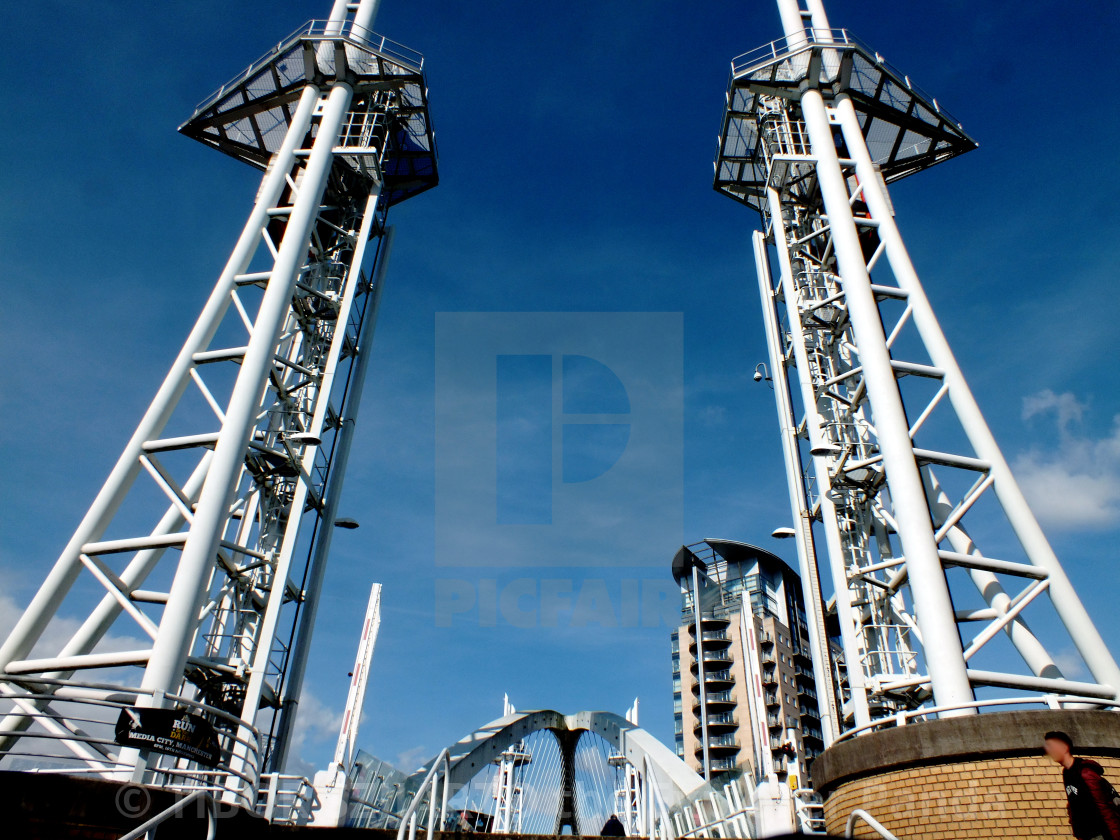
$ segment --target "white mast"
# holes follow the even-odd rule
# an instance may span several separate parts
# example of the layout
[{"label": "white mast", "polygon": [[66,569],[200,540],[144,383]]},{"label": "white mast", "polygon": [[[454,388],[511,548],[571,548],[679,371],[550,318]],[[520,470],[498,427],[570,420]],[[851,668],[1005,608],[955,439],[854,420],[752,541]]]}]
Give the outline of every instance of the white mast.
[{"label": "white mast", "polygon": [[[378,2],[335,0],[329,21],[312,21],[207,100],[179,130],[265,172],[254,206],[208,301],[141,422],[77,530],[0,650],[0,695],[16,704],[0,723],[0,759],[16,751],[43,754],[100,778],[164,785],[208,786],[229,802],[254,807],[260,775],[268,766],[272,729],[288,733],[295,703],[279,711],[286,687],[298,690],[309,648],[310,632],[371,344],[388,249],[382,246],[388,209],[438,182],[422,55],[368,32]],[[120,710],[139,722],[138,708],[149,716],[190,714],[214,765],[115,737],[112,717]],[[71,615],[85,616],[60,649],[30,656],[52,626],[65,630]],[[98,648],[109,633],[144,638],[141,649],[122,652]],[[101,595],[86,603],[91,584]]]},{"label": "white mast", "polygon": [[344,768],[349,768],[352,763],[364,700],[368,685],[370,668],[376,644],[380,623],[381,583],[373,583],[357,651],[352,677],[344,711],[340,734],[334,757],[334,763]]},{"label": "white mast", "polygon": [[[822,554],[832,581],[834,615],[843,649],[845,684],[818,696],[825,739],[925,705],[946,716],[976,713],[977,690],[998,689],[1011,699],[1114,706],[1120,691],[1120,669],[1092,623],[1026,503],[971,393],[926,297],[896,225],[886,184],[976,147],[940,105],[844,30],[831,29],[820,0],[777,0],[786,38],[734,60],[716,167],[715,188],[761,213],[755,253],[793,514],[814,659],[823,667],[830,650],[818,569]],[[1048,607],[1069,633],[1092,679],[1080,682],[1064,678],[1050,649],[1027,623],[1027,616]],[[979,522],[978,534],[1002,527],[1018,544],[1014,557],[986,557],[967,529]],[[817,686],[831,686],[833,673],[817,669]],[[977,590],[986,607],[967,607]]]}]

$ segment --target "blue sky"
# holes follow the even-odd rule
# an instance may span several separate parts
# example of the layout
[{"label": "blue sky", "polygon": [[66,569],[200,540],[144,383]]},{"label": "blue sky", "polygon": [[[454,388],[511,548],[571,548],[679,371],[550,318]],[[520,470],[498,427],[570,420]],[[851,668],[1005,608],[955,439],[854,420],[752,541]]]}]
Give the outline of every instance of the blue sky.
[{"label": "blue sky", "polygon": [[[781,34],[770,2],[385,3],[375,28],[425,54],[443,183],[393,212],[398,232],[343,508],[362,528],[337,534],[310,674],[303,759],[322,765],[332,744],[370,580],[384,583],[383,616],[361,744],[405,769],[500,713],[503,691],[520,707],[624,710],[638,695],[646,728],[672,743],[668,628],[645,626],[625,604],[663,593],[675,545],[667,534],[626,544],[628,567],[594,529],[578,547],[554,542],[521,568],[478,545],[456,569],[437,562],[437,313],[568,312],[681,313],[676,373],[657,381],[682,408],[676,525],[687,543],[711,536],[752,541],[788,554],[767,535],[789,519],[771,393],[750,379],[765,353],[749,239],[757,217],[711,190],[712,162],[730,59]],[[4,255],[3,399],[9,421],[0,527],[0,575],[5,623],[28,600],[95,494],[193,322],[249,210],[259,174],[174,133],[197,103],[305,19],[325,14],[327,2],[201,1],[185,4],[41,2],[12,10],[0,139],[0,246]],[[888,2],[831,0],[829,18],[871,44],[957,116],[981,148],[892,188],[900,224],[933,304],[994,431],[1035,499],[1060,557],[1114,651],[1120,648],[1115,544],[1120,532],[1120,344],[1111,300],[1120,190],[1114,139],[1120,131],[1116,94],[1095,77],[1113,64],[1120,20],[1114,3],[1087,3],[1073,16],[1059,3]],[[603,598],[619,610],[618,627],[576,626],[562,607],[553,626],[487,626],[478,614],[439,627],[435,614],[436,587],[462,592],[544,578],[571,583],[570,605],[584,597],[585,618],[604,617]],[[600,551],[602,567],[565,562]]]}]

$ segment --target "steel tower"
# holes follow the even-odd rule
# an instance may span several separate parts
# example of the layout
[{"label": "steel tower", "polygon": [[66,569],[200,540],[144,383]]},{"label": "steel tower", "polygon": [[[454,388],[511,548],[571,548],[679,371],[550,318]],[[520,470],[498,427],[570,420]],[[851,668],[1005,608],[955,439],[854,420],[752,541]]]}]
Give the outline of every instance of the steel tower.
[{"label": "steel tower", "polygon": [[[826,618],[834,613],[843,647],[844,671],[817,675],[826,742],[882,719],[921,707],[946,716],[968,714],[995,701],[1114,706],[1120,690],[1120,672],[1044,536],[977,405],[926,297],[894,218],[887,184],[976,147],[940,105],[846,31],[830,28],[821,0],[777,0],[786,37],[733,60],[715,170],[715,189],[760,212],[763,230],[753,234],[756,264],[815,661],[828,661]],[[1068,680],[1054,662],[1060,644],[1075,648],[1092,680]],[[817,557],[823,554],[834,593],[833,603],[823,603]]]},{"label": "steel tower", "polygon": [[[262,770],[282,767],[303,679],[312,628],[373,336],[391,240],[387,209],[437,184],[436,157],[421,56],[370,31],[378,0],[335,0],[329,18],[304,25],[199,106],[179,131],[265,171],[254,206],[212,293],[159,390],[93,504],[0,651],[0,754],[8,767],[50,768],[116,780],[213,789],[231,802],[252,806]],[[159,719],[189,712],[172,737],[191,742],[190,732],[209,728],[213,753],[198,760],[131,743],[113,723]]]}]

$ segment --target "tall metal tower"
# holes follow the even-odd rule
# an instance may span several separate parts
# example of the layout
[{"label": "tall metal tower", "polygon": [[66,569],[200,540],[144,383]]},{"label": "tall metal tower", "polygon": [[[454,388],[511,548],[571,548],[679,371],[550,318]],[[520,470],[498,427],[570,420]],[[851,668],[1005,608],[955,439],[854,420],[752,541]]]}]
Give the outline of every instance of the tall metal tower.
[{"label": "tall metal tower", "polygon": [[[821,0],[777,0],[786,37],[733,60],[715,172],[715,189],[761,213],[762,229],[754,234],[756,264],[815,659],[829,654],[826,613],[838,622],[846,674],[838,692],[833,671],[819,695],[826,742],[878,719],[923,706],[947,715],[974,714],[980,703],[1038,701],[1041,694],[1051,705],[1114,705],[1120,691],[1120,669],[1087,614],[1030,509],[982,415],[930,306],[898,229],[886,184],[975,148],[975,144],[939,104],[846,31],[830,28]],[[1082,658],[1089,681],[1066,679],[1054,657],[1067,644]],[[834,593],[831,604],[822,601],[818,560],[823,553]]]},{"label": "tall metal tower", "polygon": [[47,767],[123,781],[214,789],[229,801],[253,806],[260,772],[283,765],[305,670],[312,629],[371,345],[391,239],[387,209],[437,184],[436,157],[421,56],[370,31],[378,0],[335,0],[328,20],[309,21],[200,105],[180,131],[265,171],[254,206],[211,295],[161,387],[85,517],[0,651],[0,754],[8,767]]}]

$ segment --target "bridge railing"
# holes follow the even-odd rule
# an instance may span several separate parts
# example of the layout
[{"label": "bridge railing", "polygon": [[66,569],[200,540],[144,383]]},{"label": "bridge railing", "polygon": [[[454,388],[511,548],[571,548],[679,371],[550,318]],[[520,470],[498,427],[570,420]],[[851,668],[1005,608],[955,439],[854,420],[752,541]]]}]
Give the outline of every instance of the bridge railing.
[{"label": "bridge railing", "polygon": [[426,810],[427,828],[427,840],[433,840],[436,831],[442,829],[445,821],[449,796],[450,770],[449,750],[444,748],[434,762],[415,793],[408,807],[401,816],[396,840],[415,840],[421,811]]},{"label": "bridge railing", "polygon": [[660,789],[657,783],[650,757],[646,754],[643,764],[643,773],[645,777],[645,788],[653,795],[645,795],[645,813],[646,833],[651,840],[676,840],[674,833],[674,827]]},{"label": "bridge railing", "polygon": [[[260,734],[250,723],[227,711],[191,698],[162,693],[158,698],[151,692],[135,686],[83,683],[65,679],[52,679],[36,676],[23,685],[10,675],[0,675],[0,718],[25,722],[16,745],[0,749],[0,769],[30,770],[34,772],[85,776],[123,782],[129,781],[135,764],[125,753],[137,748],[120,743],[117,730],[122,713],[139,707],[172,709],[204,718],[214,729],[220,752],[215,766],[150,750],[144,783],[187,793],[203,789],[219,800],[254,809],[260,759]],[[238,752],[245,757],[241,762],[234,759]],[[59,710],[65,710],[65,721]]]}]

